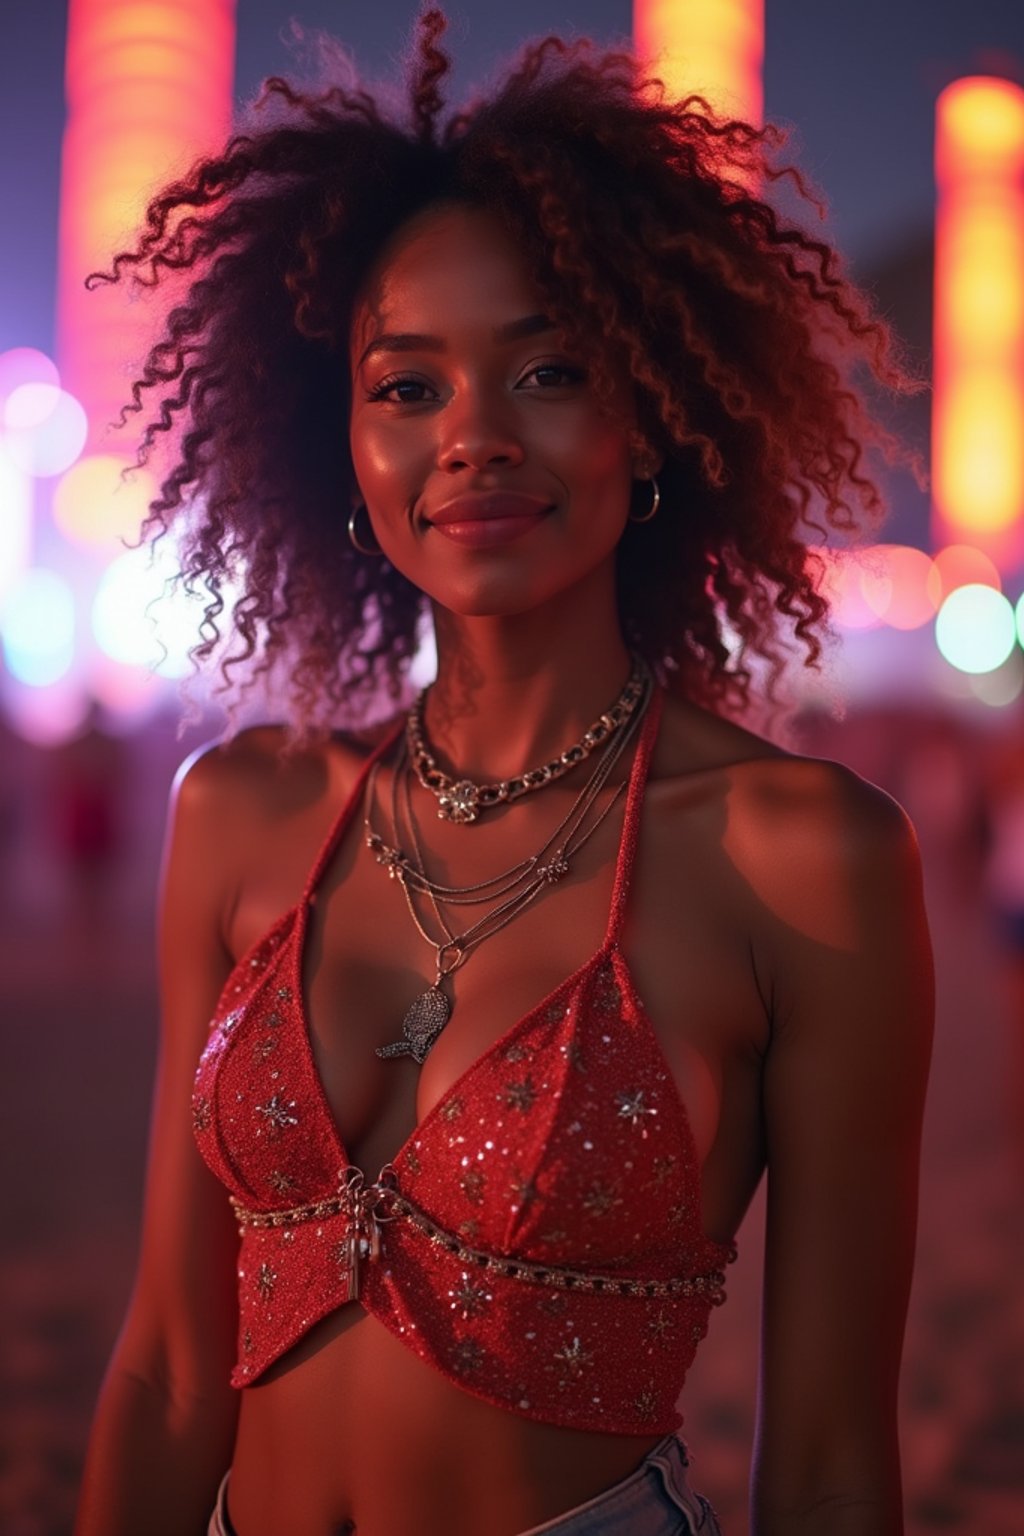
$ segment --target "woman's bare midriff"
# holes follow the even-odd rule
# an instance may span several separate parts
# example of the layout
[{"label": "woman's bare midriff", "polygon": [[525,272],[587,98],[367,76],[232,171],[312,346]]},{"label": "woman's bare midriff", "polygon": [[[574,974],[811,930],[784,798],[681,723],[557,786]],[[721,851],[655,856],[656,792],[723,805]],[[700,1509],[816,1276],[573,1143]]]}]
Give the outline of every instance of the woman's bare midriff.
[{"label": "woman's bare midriff", "polygon": [[578,1431],[526,1419],[489,1404],[451,1384],[397,1340],[355,1301],[322,1323],[268,1374],[273,1378],[244,1391],[236,1450],[229,1487],[230,1517],[239,1536],[331,1536],[349,1530],[365,1536],[514,1536],[591,1498],[632,1471],[661,1436],[627,1436]]}]

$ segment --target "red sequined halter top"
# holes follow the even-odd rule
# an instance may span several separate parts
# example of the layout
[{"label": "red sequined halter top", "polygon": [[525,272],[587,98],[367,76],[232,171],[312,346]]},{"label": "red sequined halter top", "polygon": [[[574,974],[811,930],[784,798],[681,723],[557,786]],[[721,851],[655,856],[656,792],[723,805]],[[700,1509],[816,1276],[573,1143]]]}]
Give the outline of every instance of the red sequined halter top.
[{"label": "red sequined halter top", "polygon": [[396,740],[392,732],[368,759],[310,874],[302,897],[236,965],[223,988],[197,1072],[191,1112],[199,1150],[229,1192],[239,1224],[239,1357],[230,1381],[247,1387],[323,1317],[344,1304],[361,1306],[450,1382],[510,1412],[575,1428],[640,1435],[669,1433],[683,1423],[675,1405],[712,1308],[724,1301],[724,1269],[736,1250],[703,1234],[698,1153],[684,1106],[619,946],[648,768],[663,702],[656,689],[641,731],[630,776],[607,932],[598,952],[499,1038],[457,1079],[378,1174],[350,1165],[313,1060],[302,992],[302,952],[313,893],[360,803],[371,764]]}]

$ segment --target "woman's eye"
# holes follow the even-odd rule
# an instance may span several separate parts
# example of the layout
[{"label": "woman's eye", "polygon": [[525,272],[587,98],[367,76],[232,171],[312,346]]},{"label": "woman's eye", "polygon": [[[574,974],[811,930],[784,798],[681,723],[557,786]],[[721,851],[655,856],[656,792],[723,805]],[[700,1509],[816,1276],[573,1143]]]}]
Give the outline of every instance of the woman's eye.
[{"label": "woman's eye", "polygon": [[582,383],[586,377],[584,370],[575,366],[564,364],[549,363],[537,365],[524,377],[528,379],[541,376],[547,376],[540,380],[542,388],[563,387],[567,384],[575,384]]},{"label": "woman's eye", "polygon": [[423,381],[410,376],[394,375],[383,379],[370,390],[368,397],[371,401],[391,400],[395,403],[422,403],[425,395],[414,392],[428,390],[429,386]]}]

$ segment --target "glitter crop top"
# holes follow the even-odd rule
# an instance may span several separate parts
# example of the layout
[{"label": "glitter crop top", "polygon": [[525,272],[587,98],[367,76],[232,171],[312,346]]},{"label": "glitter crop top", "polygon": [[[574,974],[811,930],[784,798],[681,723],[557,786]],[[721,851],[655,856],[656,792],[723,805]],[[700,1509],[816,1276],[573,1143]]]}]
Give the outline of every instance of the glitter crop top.
[{"label": "glitter crop top", "polygon": [[302,950],[314,891],[360,800],[371,765],[396,738],[393,732],[370,757],[322,848],[301,898],[236,965],[222,991],[196,1076],[191,1115],[200,1152],[229,1192],[239,1225],[239,1354],[231,1385],[247,1387],[323,1317],[347,1303],[361,1306],[451,1383],[515,1414],[575,1428],[631,1434],[669,1433],[683,1423],[675,1405],[712,1308],[724,1301],[724,1269],[736,1250],[705,1237],[702,1225],[699,1158],[685,1108],[619,946],[646,777],[663,700],[656,690],[642,728],[630,777],[607,933],[599,951],[497,1040],[457,1079],[376,1177],[350,1164],[314,1063],[302,995]]}]

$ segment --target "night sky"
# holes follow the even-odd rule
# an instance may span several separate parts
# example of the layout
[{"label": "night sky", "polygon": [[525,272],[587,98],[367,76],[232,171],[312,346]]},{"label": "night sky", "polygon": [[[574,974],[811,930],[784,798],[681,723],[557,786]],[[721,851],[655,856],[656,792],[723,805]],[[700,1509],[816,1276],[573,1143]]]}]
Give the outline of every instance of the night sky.
[{"label": "night sky", "polygon": [[[884,262],[889,254],[927,236],[933,209],[932,146],[934,97],[947,82],[964,73],[994,71],[1024,81],[1024,4],[1019,0],[859,0],[855,6],[834,0],[767,0],[766,115],[794,127],[796,157],[824,192],[831,208],[831,230],[858,273]],[[66,6],[47,0],[32,5],[3,0],[3,46],[0,50],[0,190],[4,216],[0,256],[0,349],[27,344],[52,352],[60,141],[64,112],[62,69]],[[288,71],[292,56],[282,39],[292,15],[310,28],[325,27],[346,42],[369,75],[388,74],[406,47],[417,0],[377,0],[373,5],[345,0],[239,0],[236,101],[249,99],[266,73]],[[628,36],[632,11],[626,0],[522,0],[506,7],[490,0],[463,0],[449,6],[449,44],[456,57],[455,97],[491,72],[502,57],[529,36],[554,30],[589,34],[609,44]]]}]

